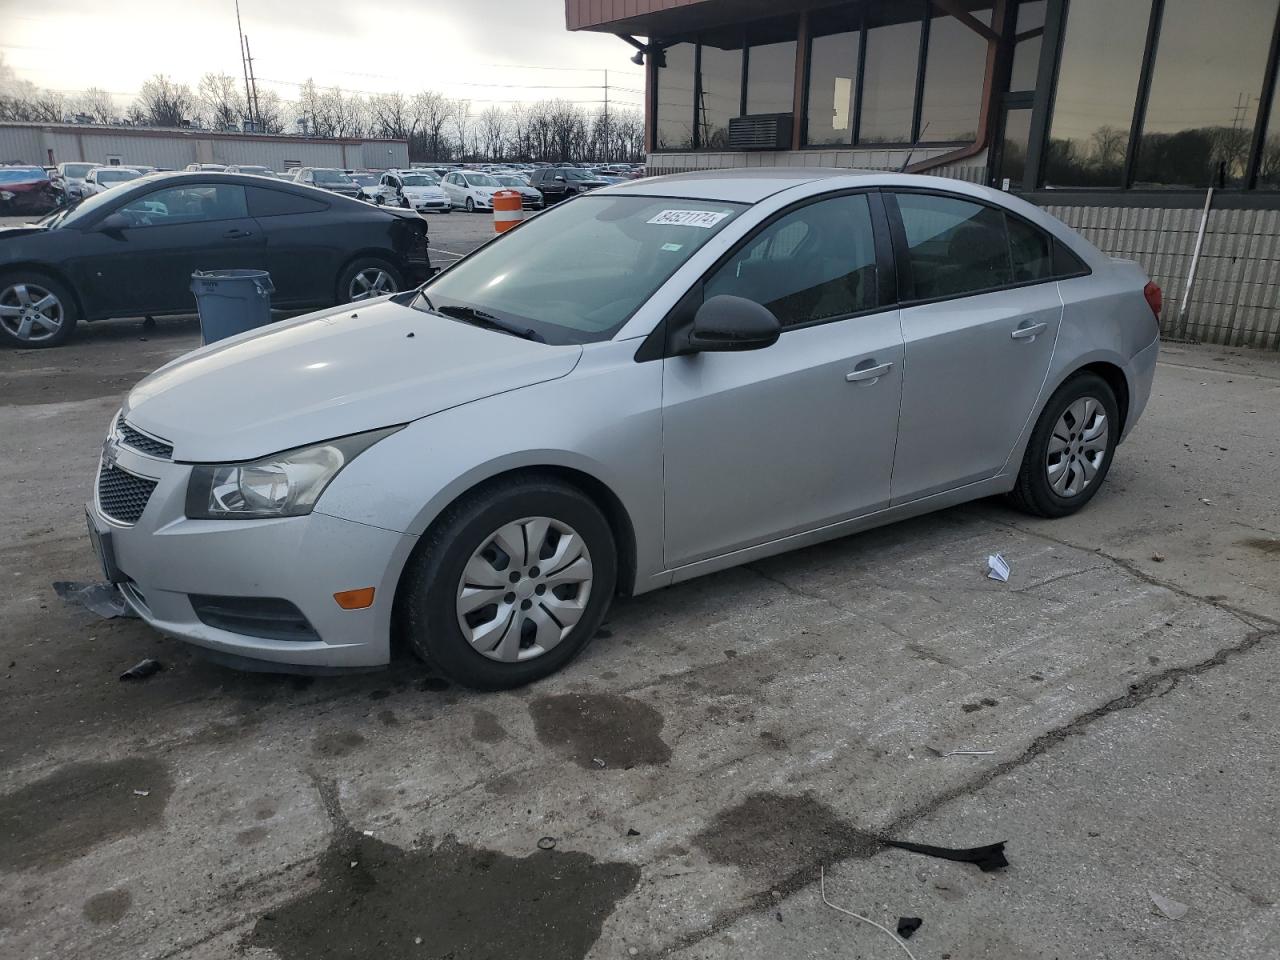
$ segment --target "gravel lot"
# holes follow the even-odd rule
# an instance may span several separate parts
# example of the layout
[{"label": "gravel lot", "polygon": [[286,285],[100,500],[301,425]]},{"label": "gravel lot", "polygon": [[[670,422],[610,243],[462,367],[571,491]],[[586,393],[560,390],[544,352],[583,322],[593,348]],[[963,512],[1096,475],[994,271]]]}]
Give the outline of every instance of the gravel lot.
[{"label": "gravel lot", "polygon": [[[104,429],[125,390],[149,370],[197,344],[195,322],[175,319],[146,332],[135,320],[95,325],[61,351],[0,352],[0,771],[0,955],[29,958],[335,958],[892,957],[902,953],[883,933],[823,906],[818,894],[819,867],[833,902],[893,927],[900,915],[924,918],[909,946],[917,958],[1269,958],[1280,956],[1280,876],[1275,869],[1280,791],[1280,483],[1280,357],[1169,345],[1148,410],[1091,507],[1066,521],[1031,521],[996,502],[973,504],[622,602],[588,652],[560,675],[523,691],[485,696],[449,688],[407,660],[382,673],[318,680],[238,674],[212,665],[133,620],[100,620],[55,598],[51,581],[95,578],[82,518]],[[997,873],[883,847],[882,836],[961,847],[1006,840],[1010,867]],[[432,248],[458,253],[488,237],[486,216],[431,218]],[[166,670],[142,683],[119,683],[120,670],[152,655]],[[985,556],[1000,550],[1013,566],[1008,585],[985,579]],[[1189,905],[1179,922],[1153,911],[1151,892]]]}]

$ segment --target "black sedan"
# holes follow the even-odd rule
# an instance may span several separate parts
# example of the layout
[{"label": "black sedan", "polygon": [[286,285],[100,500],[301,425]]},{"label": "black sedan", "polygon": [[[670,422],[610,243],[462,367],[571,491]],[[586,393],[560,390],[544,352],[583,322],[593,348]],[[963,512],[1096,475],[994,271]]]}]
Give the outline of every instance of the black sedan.
[{"label": "black sedan", "polygon": [[377,207],[306,186],[247,175],[197,172],[149,175],[88,198],[33,225],[0,230],[0,343],[28,347],[54,346],[67,340],[79,320],[192,313],[195,307],[190,281],[193,271],[244,268],[269,270],[275,290],[272,307],[287,310],[317,308],[389,293],[411,286],[430,276],[425,222],[410,212]]}]

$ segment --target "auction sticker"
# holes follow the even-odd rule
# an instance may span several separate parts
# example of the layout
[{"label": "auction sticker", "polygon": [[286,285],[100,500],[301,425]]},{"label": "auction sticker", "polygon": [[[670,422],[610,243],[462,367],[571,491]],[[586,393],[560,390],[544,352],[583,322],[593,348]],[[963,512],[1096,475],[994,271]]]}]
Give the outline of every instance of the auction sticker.
[{"label": "auction sticker", "polygon": [[650,224],[691,226],[708,229],[714,226],[730,215],[726,213],[709,211],[669,209],[662,211],[646,222]]}]

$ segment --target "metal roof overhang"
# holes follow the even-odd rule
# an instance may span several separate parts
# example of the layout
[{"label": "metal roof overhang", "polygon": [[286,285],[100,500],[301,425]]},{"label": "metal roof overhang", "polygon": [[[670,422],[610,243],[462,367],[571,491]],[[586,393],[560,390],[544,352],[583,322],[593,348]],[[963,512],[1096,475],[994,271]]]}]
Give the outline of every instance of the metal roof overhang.
[{"label": "metal roof overhang", "polygon": [[653,37],[671,36],[709,28],[835,5],[842,0],[566,0],[566,25],[569,30],[582,30]]}]

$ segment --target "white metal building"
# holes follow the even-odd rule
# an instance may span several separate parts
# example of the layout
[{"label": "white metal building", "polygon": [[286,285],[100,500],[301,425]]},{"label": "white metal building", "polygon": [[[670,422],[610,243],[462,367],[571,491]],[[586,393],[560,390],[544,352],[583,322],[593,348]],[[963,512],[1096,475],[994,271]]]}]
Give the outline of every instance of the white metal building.
[{"label": "white metal building", "polygon": [[231,164],[236,163],[262,165],[277,171],[298,165],[369,169],[408,167],[408,146],[406,140],[344,139],[323,139],[281,135],[247,134],[194,129],[105,126],[78,124],[45,124],[0,122],[0,163],[47,165],[70,161],[147,165],[180,170],[192,162]]}]

